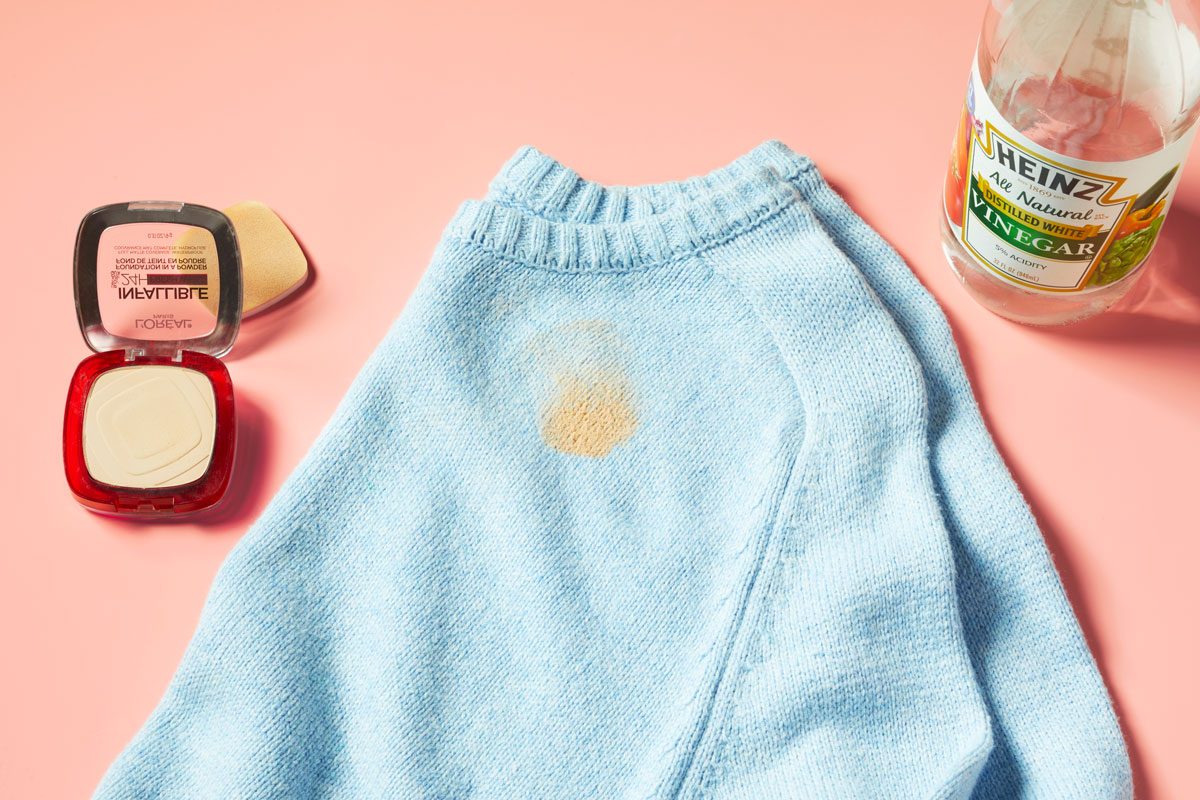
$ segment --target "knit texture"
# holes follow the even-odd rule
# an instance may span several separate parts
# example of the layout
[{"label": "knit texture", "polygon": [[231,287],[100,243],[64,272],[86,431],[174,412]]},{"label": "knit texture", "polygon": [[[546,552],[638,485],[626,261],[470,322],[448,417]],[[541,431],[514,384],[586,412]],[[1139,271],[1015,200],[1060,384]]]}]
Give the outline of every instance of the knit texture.
[{"label": "knit texture", "polygon": [[488,198],[544,218],[584,224],[642,219],[681,205],[766,168],[795,185],[835,244],[849,257],[892,316],[921,365],[928,402],[930,459],[935,486],[955,557],[959,605],[972,662],[992,720],[993,749],[972,797],[989,799],[1078,797],[1131,798],[1132,779],[1125,747],[1100,678],[1032,516],[986,430],[943,313],[896,252],[842,200],[808,160],[778,141],[767,142],[727,167],[686,181],[634,187],[606,186],[586,179],[531,146],[520,149],[492,182]]},{"label": "knit texture", "polygon": [[[102,781],[98,798],[621,798],[631,800],[746,798],[966,798],[990,773],[1000,776],[985,797],[1115,798],[1128,796],[1127,764],[1108,702],[1032,521],[983,430],[968,437],[932,406],[934,384],[912,332],[897,323],[831,234],[836,229],[797,186],[820,178],[802,158],[792,170],[745,162],[704,186],[629,193],[633,201],[599,199],[600,221],[551,217],[508,202],[466,202],[450,224],[417,291],[305,459],[219,571],[195,636],[159,707]],[[1012,507],[962,499],[953,523],[930,467],[944,448],[960,451],[949,461],[1002,484]],[[1002,748],[1012,769],[992,767]]]}]

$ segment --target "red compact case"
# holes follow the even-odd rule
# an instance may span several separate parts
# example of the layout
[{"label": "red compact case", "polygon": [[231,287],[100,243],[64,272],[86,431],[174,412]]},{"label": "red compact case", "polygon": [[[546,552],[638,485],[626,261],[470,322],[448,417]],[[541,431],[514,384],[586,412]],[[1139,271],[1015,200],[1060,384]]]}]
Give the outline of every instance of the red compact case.
[{"label": "red compact case", "polygon": [[74,268],[75,298],[81,333],[94,352],[76,368],[68,392],[64,425],[64,460],[68,484],[77,500],[90,510],[119,515],[177,515],[212,507],[224,496],[232,474],[236,435],[234,395],[229,373],[219,358],[231,349],[240,325],[242,298],[240,255],[234,230],[227,216],[211,208],[175,202],[135,202],[103,206],[85,215],[77,235]]}]

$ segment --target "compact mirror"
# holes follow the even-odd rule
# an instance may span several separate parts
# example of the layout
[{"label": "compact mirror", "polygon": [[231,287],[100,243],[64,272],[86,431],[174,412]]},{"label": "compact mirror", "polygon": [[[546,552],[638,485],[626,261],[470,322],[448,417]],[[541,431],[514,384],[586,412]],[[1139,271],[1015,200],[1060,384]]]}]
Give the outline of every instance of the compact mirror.
[{"label": "compact mirror", "polygon": [[81,332],[92,351],[126,350],[149,355],[176,355],[185,350],[219,357],[229,351],[237,334],[241,317],[242,289],[239,249],[232,224],[223,213],[206,207],[180,203],[139,202],[110,205],[93,210],[82,220],[77,237],[75,256],[75,298]]}]

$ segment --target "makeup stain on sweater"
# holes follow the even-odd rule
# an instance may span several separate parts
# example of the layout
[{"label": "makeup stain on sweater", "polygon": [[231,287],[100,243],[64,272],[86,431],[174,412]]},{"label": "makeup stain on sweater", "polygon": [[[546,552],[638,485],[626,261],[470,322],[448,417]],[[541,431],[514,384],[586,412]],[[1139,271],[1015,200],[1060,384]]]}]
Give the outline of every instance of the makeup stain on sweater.
[{"label": "makeup stain on sweater", "polygon": [[546,410],[541,427],[542,438],[549,445],[560,452],[593,458],[603,458],[617,445],[629,439],[637,428],[637,418],[626,386],[616,381],[597,380],[591,383],[583,383],[572,378],[568,380]]},{"label": "makeup stain on sweater", "polygon": [[559,452],[591,458],[604,458],[617,446],[631,438],[638,427],[634,390],[626,372],[628,348],[611,324],[596,320],[582,320],[540,334],[530,345],[542,386],[540,433],[545,443]]}]

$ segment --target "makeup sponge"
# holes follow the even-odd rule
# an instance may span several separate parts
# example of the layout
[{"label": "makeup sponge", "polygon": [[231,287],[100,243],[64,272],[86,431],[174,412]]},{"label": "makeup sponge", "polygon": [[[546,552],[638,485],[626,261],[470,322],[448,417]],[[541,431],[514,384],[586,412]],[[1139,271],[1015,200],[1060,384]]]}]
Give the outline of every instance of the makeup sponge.
[{"label": "makeup sponge", "polygon": [[307,259],[292,233],[273,210],[261,202],[245,201],[226,209],[224,213],[230,218],[238,238],[242,264],[243,298],[243,317],[261,311],[282,300],[304,284],[308,275]]},{"label": "makeup sponge", "polygon": [[[255,201],[245,201],[224,209],[236,232],[241,258],[243,293],[242,317],[246,317],[271,307],[304,285],[308,276],[308,263],[303,251],[291,232],[276,213],[265,204]],[[205,305],[215,314],[219,292],[214,273]]]}]

